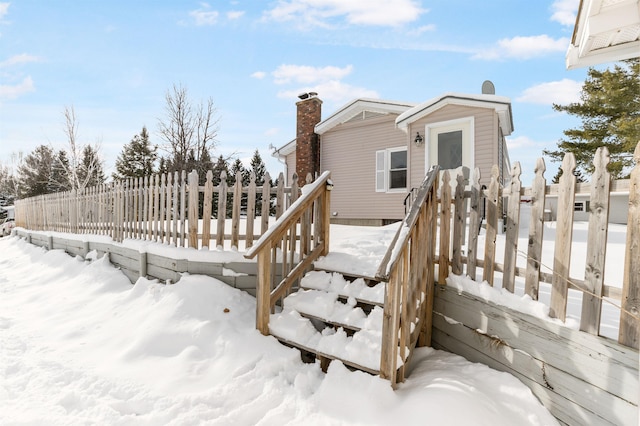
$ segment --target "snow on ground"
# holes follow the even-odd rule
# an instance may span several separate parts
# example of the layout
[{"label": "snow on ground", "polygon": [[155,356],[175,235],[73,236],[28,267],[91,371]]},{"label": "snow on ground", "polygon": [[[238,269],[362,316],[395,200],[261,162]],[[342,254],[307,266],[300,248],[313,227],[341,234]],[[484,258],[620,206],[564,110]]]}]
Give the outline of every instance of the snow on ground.
[{"label": "snow on ground", "polygon": [[[183,425],[187,424],[254,425],[288,424],[349,425],[363,424],[504,425],[548,425],[557,423],[524,385],[512,376],[445,352],[422,348],[415,352],[409,378],[394,393],[388,382],[362,372],[349,372],[341,363],[333,362],[325,376],[317,364],[302,364],[298,351],[281,346],[274,338],[260,335],[255,329],[255,299],[212,278],[191,275],[170,286],[140,278],[133,287],[124,275],[104,259],[73,258],[58,250],[46,251],[14,237],[0,239],[0,425],[50,424]],[[376,257],[376,237],[373,228],[362,231],[362,243],[348,249],[346,238],[341,244],[350,259],[362,260],[359,269]]]}]

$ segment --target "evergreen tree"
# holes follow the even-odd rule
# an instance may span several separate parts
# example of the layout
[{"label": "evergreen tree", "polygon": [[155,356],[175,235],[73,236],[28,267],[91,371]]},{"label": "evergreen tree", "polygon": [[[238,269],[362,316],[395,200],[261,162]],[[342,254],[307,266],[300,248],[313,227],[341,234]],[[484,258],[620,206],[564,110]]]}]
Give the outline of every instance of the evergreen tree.
[{"label": "evergreen tree", "polygon": [[608,148],[611,160],[608,167],[614,178],[624,178],[632,164],[632,154],[640,138],[640,58],[624,61],[610,70],[600,71],[593,68],[588,69],[588,76],[582,87],[581,101],[567,105],[553,105],[554,110],[565,112],[580,118],[583,124],[580,128],[568,129],[563,132],[566,138],[559,141],[557,150],[544,150],[545,154],[550,156],[553,161],[561,162],[565,153],[571,152],[576,156],[577,170],[591,174],[594,168],[592,162],[597,148],[603,146]]},{"label": "evergreen tree", "polygon": [[[218,186],[221,181],[221,175],[224,171],[226,175],[226,181],[229,185],[229,176],[230,174],[227,160],[220,154],[212,170],[212,182],[214,186]],[[213,212],[214,216],[219,217],[217,212],[218,208],[218,193],[214,193],[213,202]],[[229,209],[227,206],[227,212]]]},{"label": "evergreen tree", "polygon": [[155,164],[157,160],[157,147],[151,145],[147,128],[143,127],[140,134],[134,136],[132,140],[124,146],[122,151],[116,160],[115,166],[116,171],[113,175],[113,179],[138,178],[138,177],[151,176],[155,171]]},{"label": "evergreen tree", "polygon": [[49,177],[48,188],[47,187],[49,193],[60,192],[71,190],[71,183],[69,174],[70,164],[66,151],[61,150],[56,154],[51,167],[51,172]]},{"label": "evergreen tree", "polygon": [[102,164],[97,149],[90,145],[86,145],[83,149],[77,172],[80,189],[97,186],[103,184],[106,180]]},{"label": "evergreen tree", "polygon": [[258,149],[256,149],[251,159],[250,164],[250,170],[254,173],[255,177],[255,181],[257,186],[262,186],[265,181],[264,179],[267,172],[265,163],[262,159]]},{"label": "evergreen tree", "polygon": [[26,156],[18,171],[19,179],[19,198],[25,198],[48,193],[47,185],[49,184],[54,156],[52,149],[45,145],[39,145],[33,152]]}]

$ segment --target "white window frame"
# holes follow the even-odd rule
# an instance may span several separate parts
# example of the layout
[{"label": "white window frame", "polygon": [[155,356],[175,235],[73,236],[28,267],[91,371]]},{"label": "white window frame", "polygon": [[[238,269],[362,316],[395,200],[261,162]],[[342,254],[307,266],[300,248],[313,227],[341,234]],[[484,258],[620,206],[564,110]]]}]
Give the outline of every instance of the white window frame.
[{"label": "white window frame", "polygon": [[462,131],[462,167],[468,167],[470,171],[474,169],[475,148],[474,133],[475,135],[474,123],[474,116],[434,123],[430,123],[425,126],[425,173],[427,173],[431,166],[437,164],[438,153],[437,155],[438,134],[456,131]]},{"label": "white window frame", "polygon": [[[400,146],[376,151],[375,185],[375,191],[381,193],[401,193],[406,192],[408,186],[409,172],[409,163],[408,150],[406,146]],[[401,188],[389,188],[390,176],[390,165],[391,163],[390,158],[392,153],[402,151],[404,151],[407,156],[407,162],[405,186]]]}]

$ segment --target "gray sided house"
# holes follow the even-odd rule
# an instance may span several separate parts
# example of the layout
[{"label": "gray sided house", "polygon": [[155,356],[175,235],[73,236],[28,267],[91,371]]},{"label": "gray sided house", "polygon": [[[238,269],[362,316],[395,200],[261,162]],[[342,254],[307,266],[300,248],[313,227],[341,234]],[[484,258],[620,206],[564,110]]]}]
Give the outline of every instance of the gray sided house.
[{"label": "gray sided house", "polygon": [[315,93],[302,95],[303,99],[297,103],[297,130],[295,139],[275,151],[274,155],[285,161],[288,183],[295,172],[300,177],[329,170],[334,184],[331,200],[332,223],[379,225],[402,219],[405,213],[404,201],[413,188],[417,188],[432,165],[439,164],[442,169],[481,168],[481,184],[488,184],[493,164],[499,165],[502,184],[509,178],[510,164],[505,138],[513,132],[511,104],[508,98],[491,94],[469,94],[447,93],[420,104],[371,99],[355,99],[325,119],[321,121],[321,101]]}]

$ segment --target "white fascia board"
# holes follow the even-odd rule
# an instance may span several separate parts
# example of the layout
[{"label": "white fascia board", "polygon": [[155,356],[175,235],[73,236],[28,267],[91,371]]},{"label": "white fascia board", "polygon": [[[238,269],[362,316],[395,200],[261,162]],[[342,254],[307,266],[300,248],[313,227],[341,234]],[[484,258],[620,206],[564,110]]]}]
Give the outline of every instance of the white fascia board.
[{"label": "white fascia board", "polygon": [[396,120],[396,126],[400,129],[406,132],[410,124],[448,105],[458,105],[483,108],[492,108],[497,112],[500,118],[500,124],[505,136],[510,135],[513,131],[513,123],[511,111],[511,100],[507,97],[494,95],[476,94],[447,93],[443,95],[420,104],[398,116]]},{"label": "white fascia board", "polygon": [[315,133],[321,135],[334,127],[347,121],[364,111],[367,111],[384,114],[400,114],[415,105],[415,104],[401,102],[380,100],[376,99],[356,99],[350,102],[326,119],[322,121],[315,126]]}]

